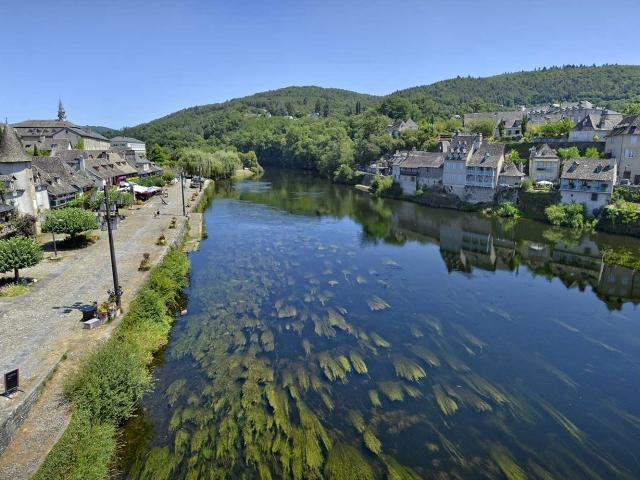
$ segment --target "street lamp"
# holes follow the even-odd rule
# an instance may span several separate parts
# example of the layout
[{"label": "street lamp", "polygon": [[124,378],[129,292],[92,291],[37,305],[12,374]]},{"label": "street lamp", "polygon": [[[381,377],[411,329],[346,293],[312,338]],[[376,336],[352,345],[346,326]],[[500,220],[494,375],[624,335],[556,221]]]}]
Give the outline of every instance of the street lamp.
[{"label": "street lamp", "polygon": [[[53,246],[54,252],[54,257],[58,258],[57,257],[57,249],[55,235],[55,225],[54,225],[51,231],[52,235]],[[59,219],[57,221],[58,224],[62,223],[62,221],[63,220]]]},{"label": "street lamp", "polygon": [[116,260],[114,243],[113,238],[111,220],[109,198],[108,185],[105,181],[104,188],[104,197],[106,221],[108,234],[111,262],[113,282],[114,286],[114,293],[117,307],[121,309],[121,297],[122,291],[119,284]]},{"label": "street lamp", "polygon": [[185,200],[184,195],[184,168],[182,168],[181,171],[180,178],[181,188],[182,206],[183,216],[187,217],[186,216]]}]

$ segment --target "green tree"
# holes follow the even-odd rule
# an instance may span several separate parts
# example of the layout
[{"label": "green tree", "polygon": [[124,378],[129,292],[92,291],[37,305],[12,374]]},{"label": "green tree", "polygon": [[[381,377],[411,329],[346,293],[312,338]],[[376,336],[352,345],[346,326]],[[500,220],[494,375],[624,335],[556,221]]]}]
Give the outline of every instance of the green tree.
[{"label": "green tree", "polygon": [[379,108],[379,112],[384,115],[393,119],[399,119],[406,120],[413,115],[415,108],[413,104],[406,98],[398,95],[393,95],[384,99]]},{"label": "green tree", "polygon": [[468,127],[470,132],[475,133],[482,133],[483,137],[489,138],[494,135],[495,129],[495,122],[492,120],[478,120],[480,121],[471,122]]},{"label": "green tree", "polygon": [[600,152],[597,148],[593,147],[592,147],[585,149],[584,156],[587,158],[600,158]]},{"label": "green tree", "polygon": [[27,237],[18,236],[4,240],[0,240],[0,272],[14,271],[14,278],[17,283],[20,279],[18,270],[36,265],[43,259],[43,254],[41,246],[35,239]]},{"label": "green tree", "polygon": [[324,117],[328,117],[330,113],[330,106],[328,100],[323,106],[322,114]]},{"label": "green tree", "polygon": [[84,140],[83,138],[80,138],[76,144],[74,148],[78,150],[83,150],[85,149],[85,145]]},{"label": "green tree", "polygon": [[39,156],[39,151],[37,145],[34,144],[33,152],[33,156],[35,157]]},{"label": "green tree", "polygon": [[639,100],[635,100],[626,104],[624,108],[623,113],[630,115],[636,115],[640,114],[640,98]]},{"label": "green tree", "polygon": [[521,121],[521,129],[523,137],[526,134],[528,126],[529,120],[527,115],[525,114],[524,114]]},{"label": "green tree", "polygon": [[169,162],[170,158],[166,152],[161,146],[156,143],[152,147],[148,154],[148,160],[154,163],[159,165],[163,165]]},{"label": "green tree", "polygon": [[558,148],[557,151],[558,155],[561,159],[564,162],[571,158],[580,158],[580,153],[577,147],[572,147],[568,148]]},{"label": "green tree", "polygon": [[362,105],[360,101],[356,101],[355,108],[355,113],[356,115],[360,115],[362,112]]},{"label": "green tree", "polygon": [[99,228],[96,216],[93,212],[79,208],[65,208],[54,210],[49,210],[42,225],[43,232],[51,232],[61,234],[66,234],[70,236],[71,241],[75,243],[77,236],[85,232]]},{"label": "green tree", "polygon": [[570,131],[575,125],[572,120],[568,118],[564,118],[556,122],[550,122],[540,126],[539,132],[542,137],[553,137],[551,138],[567,137]]}]

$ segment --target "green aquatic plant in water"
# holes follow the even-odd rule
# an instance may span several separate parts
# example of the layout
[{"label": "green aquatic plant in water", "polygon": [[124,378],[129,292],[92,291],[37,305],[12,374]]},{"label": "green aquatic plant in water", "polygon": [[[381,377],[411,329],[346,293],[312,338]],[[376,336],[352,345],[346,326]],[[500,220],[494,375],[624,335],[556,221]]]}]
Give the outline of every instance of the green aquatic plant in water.
[{"label": "green aquatic plant in water", "polygon": [[356,448],[345,444],[337,444],[332,447],[329,453],[324,469],[324,475],[327,480],[372,480],[376,478],[373,470],[367,461]]}]

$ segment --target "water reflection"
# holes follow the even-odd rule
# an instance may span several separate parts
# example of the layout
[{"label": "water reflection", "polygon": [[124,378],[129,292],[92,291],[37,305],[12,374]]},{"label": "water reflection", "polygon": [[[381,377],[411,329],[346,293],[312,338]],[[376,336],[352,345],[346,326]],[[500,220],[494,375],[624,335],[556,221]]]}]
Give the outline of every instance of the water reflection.
[{"label": "water reflection", "polygon": [[640,322],[633,301],[638,299],[635,272],[602,264],[602,250],[616,246],[637,250],[634,240],[597,235],[578,236],[530,222],[506,223],[476,215],[422,208],[412,204],[377,199],[291,172],[270,172],[263,180],[225,189],[206,214],[209,237],[193,256],[188,315],[177,320],[163,365],[157,369],[155,390],[144,399],[143,414],[126,428],[122,470],[127,478],[146,479],[195,478],[460,479],[639,478],[640,466],[635,452],[640,448],[640,410],[636,399],[640,372]]}]

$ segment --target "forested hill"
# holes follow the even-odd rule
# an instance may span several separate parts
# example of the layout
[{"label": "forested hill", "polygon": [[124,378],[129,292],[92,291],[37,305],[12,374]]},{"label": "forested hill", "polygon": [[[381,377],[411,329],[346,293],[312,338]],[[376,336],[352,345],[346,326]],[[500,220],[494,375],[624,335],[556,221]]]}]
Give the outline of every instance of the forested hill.
[{"label": "forested hill", "polygon": [[[559,68],[545,68],[528,72],[511,73],[484,78],[458,78],[400,91],[387,96],[380,97],[337,89],[329,89],[312,86],[283,88],[215,104],[188,108],[147,123],[117,132],[104,132],[109,136],[123,134],[144,140],[149,145],[158,144],[176,159],[184,146],[213,149],[232,147],[242,151],[254,150],[263,162],[265,158],[274,159],[283,153],[282,142],[291,142],[300,153],[316,156],[305,141],[311,138],[324,148],[327,138],[346,137],[351,139],[356,161],[366,161],[399,148],[411,147],[426,148],[439,133],[448,133],[463,127],[455,115],[497,109],[515,109],[521,105],[543,105],[551,102],[589,100],[601,106],[622,111],[627,102],[640,98],[640,66],[617,66],[583,67],[566,66]],[[398,141],[390,142],[384,129],[392,119],[412,117],[421,124],[419,131],[405,135]],[[308,118],[314,111],[319,120]]]},{"label": "forested hill", "polygon": [[[626,66],[612,65],[596,67],[573,66],[544,68],[533,71],[510,73],[483,78],[463,77],[437,82],[430,85],[415,87],[395,92],[395,94],[414,100],[419,100],[427,96],[448,107],[472,104],[478,98],[487,103],[479,108],[497,107],[515,108],[522,105],[531,106],[548,104],[554,102],[588,100],[596,104],[620,109],[623,103],[640,96],[640,66]],[[472,105],[473,109],[478,109],[478,105]]]}]

